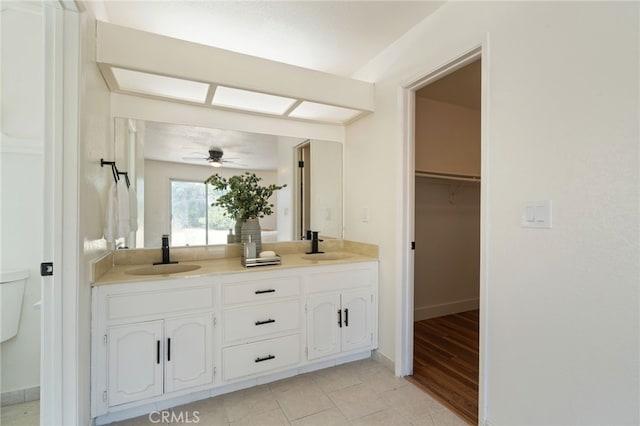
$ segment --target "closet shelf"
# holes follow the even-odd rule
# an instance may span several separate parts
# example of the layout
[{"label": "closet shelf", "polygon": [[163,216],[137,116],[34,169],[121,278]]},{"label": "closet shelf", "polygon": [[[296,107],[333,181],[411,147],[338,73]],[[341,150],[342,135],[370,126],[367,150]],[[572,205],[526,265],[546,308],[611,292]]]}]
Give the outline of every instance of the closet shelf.
[{"label": "closet shelf", "polygon": [[415,177],[423,177],[441,179],[460,181],[476,182],[480,182],[481,180],[480,176],[466,175],[438,172],[421,171],[415,170]]}]

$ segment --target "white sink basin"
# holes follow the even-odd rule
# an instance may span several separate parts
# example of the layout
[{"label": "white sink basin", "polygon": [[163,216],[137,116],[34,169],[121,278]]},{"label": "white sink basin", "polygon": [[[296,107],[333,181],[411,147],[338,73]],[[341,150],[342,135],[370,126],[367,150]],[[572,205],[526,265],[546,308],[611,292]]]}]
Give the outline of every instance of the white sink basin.
[{"label": "white sink basin", "polygon": [[351,257],[351,255],[347,253],[339,253],[334,252],[334,253],[328,252],[330,253],[325,253],[307,254],[302,256],[302,259],[309,260],[320,261],[339,260],[346,259]]},{"label": "white sink basin", "polygon": [[165,275],[186,272],[196,270],[202,267],[199,265],[177,264],[161,264],[155,265],[147,266],[131,270],[126,272],[127,274],[134,275]]}]

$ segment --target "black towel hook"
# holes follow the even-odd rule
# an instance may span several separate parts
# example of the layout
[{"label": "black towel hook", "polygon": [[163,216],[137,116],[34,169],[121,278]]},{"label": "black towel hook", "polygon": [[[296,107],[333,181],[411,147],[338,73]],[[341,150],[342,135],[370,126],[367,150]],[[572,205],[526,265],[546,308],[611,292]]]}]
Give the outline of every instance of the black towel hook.
[{"label": "black towel hook", "polygon": [[[110,166],[111,166],[111,173],[113,173],[113,179],[117,184],[120,179],[118,168],[116,166],[116,162],[114,161],[105,161],[102,157],[100,160],[100,167],[104,167],[105,165]],[[129,180],[128,176],[127,178],[127,182]],[[129,186],[128,184],[127,187]]]}]

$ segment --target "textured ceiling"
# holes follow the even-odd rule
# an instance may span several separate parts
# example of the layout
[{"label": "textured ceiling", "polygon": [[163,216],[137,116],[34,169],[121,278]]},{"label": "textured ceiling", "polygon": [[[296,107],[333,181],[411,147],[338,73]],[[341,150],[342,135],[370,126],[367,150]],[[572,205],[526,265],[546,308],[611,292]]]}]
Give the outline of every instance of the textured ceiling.
[{"label": "textured ceiling", "polygon": [[144,122],[145,152],[145,158],[155,160],[185,163],[199,165],[207,165],[208,150],[219,149],[224,152],[223,159],[234,161],[229,163],[224,163],[223,167],[259,170],[277,170],[278,136],[228,130],[223,130],[154,122]]},{"label": "textured ceiling", "polygon": [[88,5],[100,19],[111,23],[299,66],[344,76],[349,76],[444,3],[435,1],[119,1],[111,0],[99,2],[89,1]]},{"label": "textured ceiling", "polygon": [[[104,0],[84,2],[100,20],[111,23],[316,70],[349,77],[419,22],[439,8],[445,2],[435,1],[146,1]],[[180,162],[186,157],[206,157],[210,148],[221,148],[225,153],[224,158],[237,158],[237,162],[254,169],[276,169],[277,137],[223,130],[188,127],[164,123],[146,123],[145,156],[151,159]],[[237,165],[225,164],[230,168]]]},{"label": "textured ceiling", "polygon": [[481,62],[478,60],[432,83],[417,91],[416,95],[422,97],[458,105],[474,109],[480,109],[481,103]]}]

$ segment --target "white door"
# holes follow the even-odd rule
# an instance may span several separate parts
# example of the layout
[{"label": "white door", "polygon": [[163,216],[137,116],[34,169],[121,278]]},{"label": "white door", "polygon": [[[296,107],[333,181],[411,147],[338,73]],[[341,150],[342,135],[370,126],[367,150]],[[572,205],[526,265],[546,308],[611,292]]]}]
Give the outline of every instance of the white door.
[{"label": "white door", "polygon": [[214,366],[213,349],[213,314],[206,314],[195,316],[165,320],[165,335],[166,343],[165,364],[165,392],[170,392],[200,385],[208,384],[213,382],[213,370]]},{"label": "white door", "polygon": [[163,395],[163,341],[162,337],[163,321],[154,321],[115,327],[111,327],[108,331],[108,390],[109,406],[117,405],[156,396]]},{"label": "white door", "polygon": [[342,344],[342,351],[345,352],[369,346],[372,342],[372,297],[370,289],[350,291],[342,293],[342,312],[343,320],[341,344]]},{"label": "white door", "polygon": [[309,360],[335,354],[340,352],[340,332],[342,325],[342,319],[340,307],[340,294],[319,295],[310,296],[307,301],[307,330],[308,358]]}]

